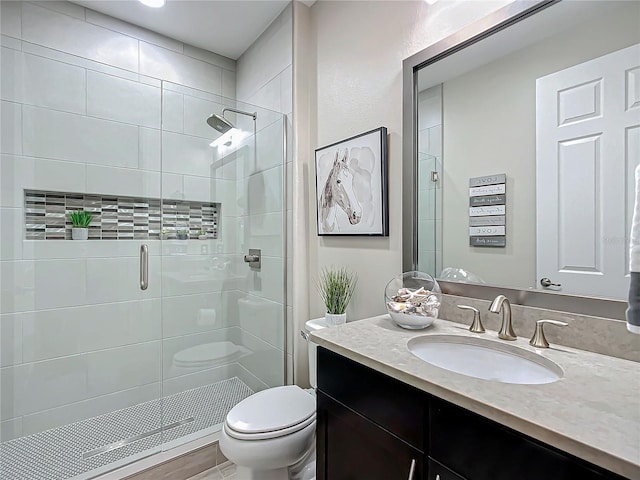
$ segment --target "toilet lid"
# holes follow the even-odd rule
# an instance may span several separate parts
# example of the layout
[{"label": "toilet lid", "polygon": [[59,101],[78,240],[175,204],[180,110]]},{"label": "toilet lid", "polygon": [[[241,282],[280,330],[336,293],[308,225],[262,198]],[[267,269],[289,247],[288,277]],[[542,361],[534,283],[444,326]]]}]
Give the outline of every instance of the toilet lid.
[{"label": "toilet lid", "polygon": [[239,403],[229,411],[226,420],[227,426],[237,432],[251,434],[271,432],[295,426],[311,419],[315,414],[316,407],[315,398],[297,386],[291,385],[267,389],[252,395]]},{"label": "toilet lid", "polygon": [[228,341],[215,342],[199,345],[182,350],[178,352],[174,355],[174,364],[178,366],[186,366],[190,367],[199,366],[205,366],[212,363],[229,359],[236,356],[242,352],[242,347]]}]

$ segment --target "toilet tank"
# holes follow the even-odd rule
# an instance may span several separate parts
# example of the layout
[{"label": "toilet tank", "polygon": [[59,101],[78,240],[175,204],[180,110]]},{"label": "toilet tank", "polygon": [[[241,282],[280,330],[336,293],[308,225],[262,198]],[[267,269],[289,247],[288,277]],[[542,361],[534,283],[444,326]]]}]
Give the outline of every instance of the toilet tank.
[{"label": "toilet tank", "polygon": [[[311,387],[317,388],[317,344],[308,339],[309,371],[309,379]],[[307,321],[305,324],[306,334],[327,327],[327,325],[324,318],[318,318]]]}]

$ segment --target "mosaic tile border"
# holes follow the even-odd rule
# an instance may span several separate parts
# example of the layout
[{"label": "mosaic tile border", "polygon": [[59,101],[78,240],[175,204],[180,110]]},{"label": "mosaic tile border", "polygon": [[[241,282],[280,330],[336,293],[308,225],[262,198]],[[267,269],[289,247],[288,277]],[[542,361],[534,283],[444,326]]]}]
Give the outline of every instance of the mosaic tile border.
[{"label": "mosaic tile border", "polygon": [[178,238],[185,234],[191,239],[198,239],[200,232],[205,231],[209,239],[217,239],[220,203],[193,202],[189,201],[106,195],[29,190],[25,190],[25,239],[30,240],[70,240],[72,226],[68,216],[71,211],[83,210],[93,213],[93,219],[89,229],[89,240],[157,239],[164,238]]}]

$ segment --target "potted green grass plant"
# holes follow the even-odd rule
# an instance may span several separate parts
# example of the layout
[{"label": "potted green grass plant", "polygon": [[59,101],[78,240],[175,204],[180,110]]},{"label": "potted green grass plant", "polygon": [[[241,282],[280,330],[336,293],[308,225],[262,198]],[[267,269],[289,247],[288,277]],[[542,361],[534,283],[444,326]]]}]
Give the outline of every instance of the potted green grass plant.
[{"label": "potted green grass plant", "polygon": [[319,278],[315,283],[316,288],[322,299],[326,308],[325,319],[328,326],[335,326],[346,322],[346,309],[353,294],[357,283],[357,275],[348,271],[346,268],[330,269],[323,268]]},{"label": "potted green grass plant", "polygon": [[69,216],[72,224],[72,240],[88,240],[88,228],[91,222],[93,217],[92,213],[81,210],[70,212]]}]

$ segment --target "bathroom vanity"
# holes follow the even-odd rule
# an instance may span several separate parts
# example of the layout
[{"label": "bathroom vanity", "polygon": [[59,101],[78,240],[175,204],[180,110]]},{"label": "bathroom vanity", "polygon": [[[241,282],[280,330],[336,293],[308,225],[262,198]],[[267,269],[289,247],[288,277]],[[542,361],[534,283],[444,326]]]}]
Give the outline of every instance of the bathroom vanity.
[{"label": "bathroom vanity", "polygon": [[[562,479],[601,480],[640,479],[640,409],[638,405],[639,380],[637,363],[560,346],[539,350],[529,346],[526,338],[507,343],[557,363],[563,370],[562,378],[552,383],[533,385],[510,384],[470,377],[433,366],[412,354],[406,345],[414,338],[429,335],[480,337],[467,331],[465,325],[439,320],[430,328],[422,331],[401,330],[384,315],[313,333],[313,339],[318,345],[317,480],[379,480],[408,479],[519,480]],[[501,343],[492,331],[480,336]]]}]

